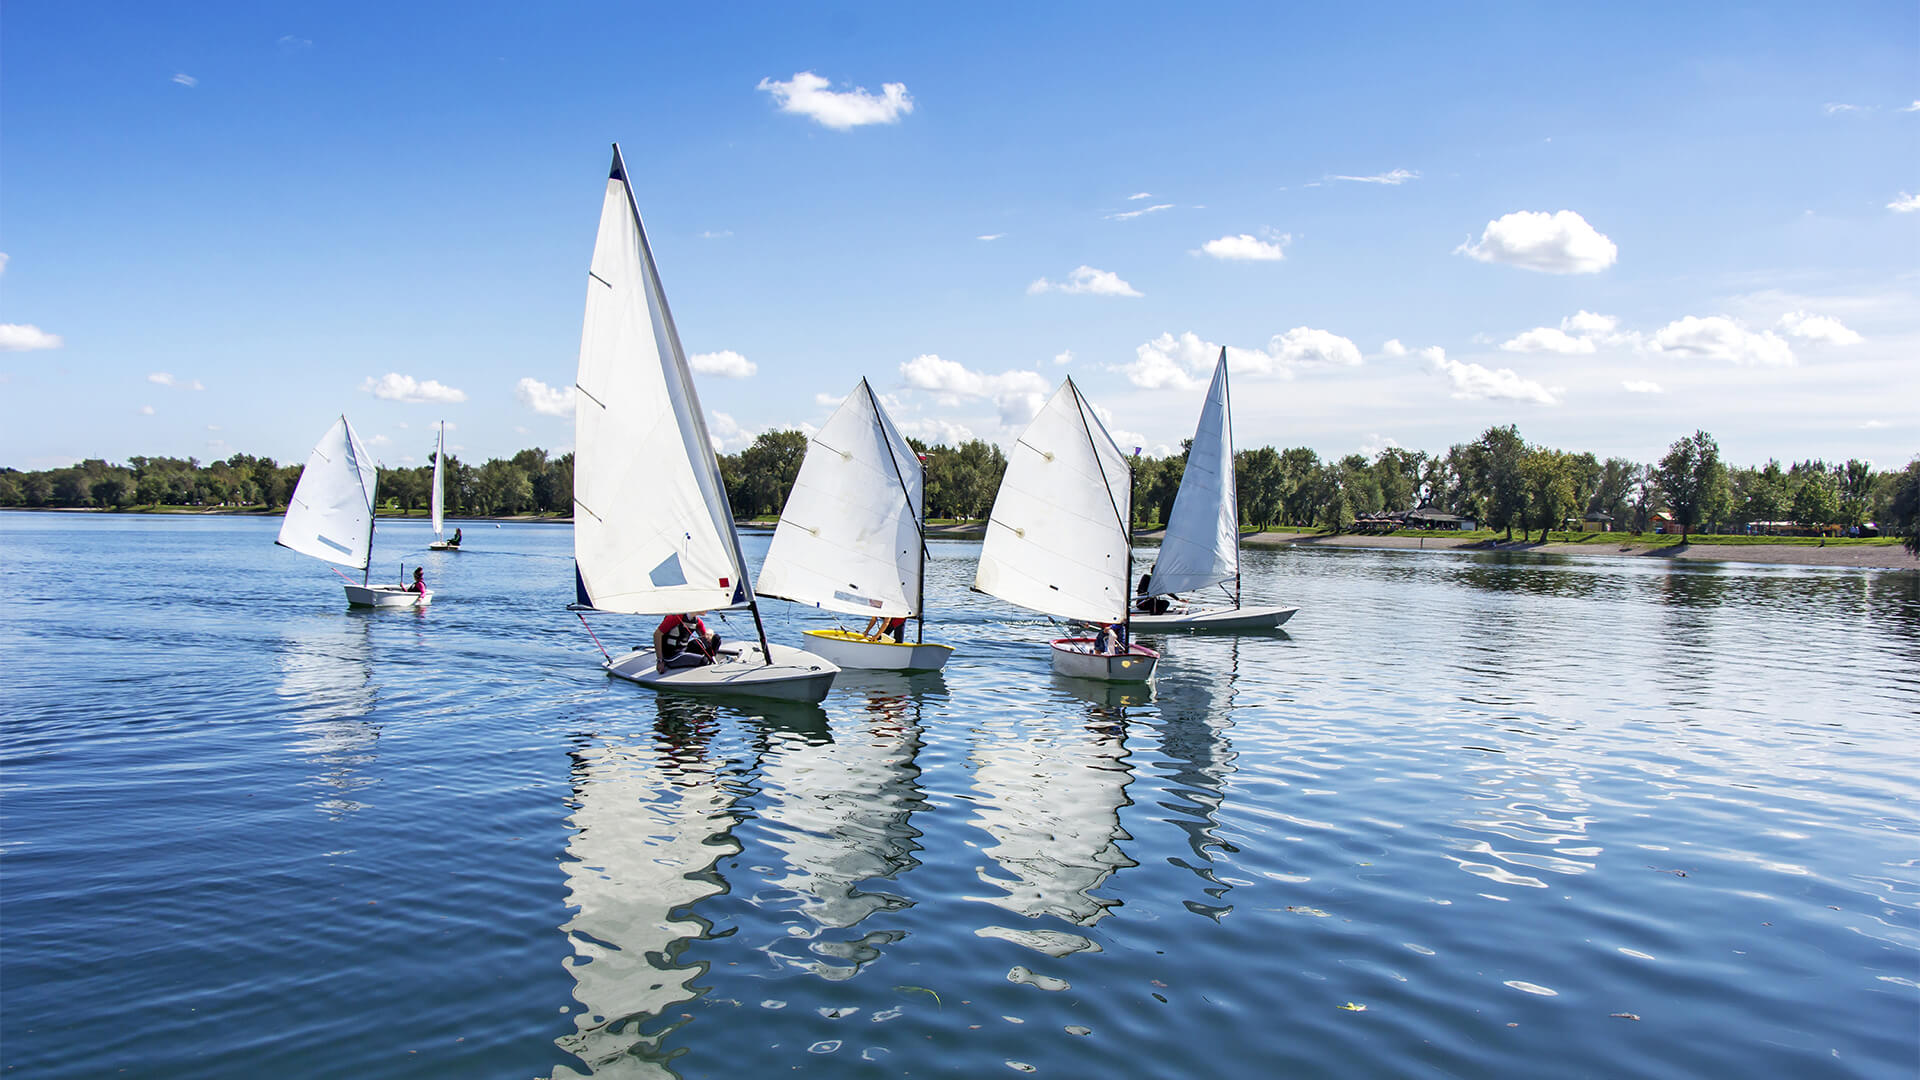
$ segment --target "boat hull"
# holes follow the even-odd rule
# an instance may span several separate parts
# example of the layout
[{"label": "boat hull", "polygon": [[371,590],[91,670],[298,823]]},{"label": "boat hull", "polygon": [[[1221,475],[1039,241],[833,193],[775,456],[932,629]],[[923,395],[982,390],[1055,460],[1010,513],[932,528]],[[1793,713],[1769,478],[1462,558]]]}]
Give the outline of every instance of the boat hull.
[{"label": "boat hull", "polygon": [[823,629],[806,631],[809,650],[843,669],[910,671],[939,671],[954,651],[950,645],[929,643],[901,643],[870,639],[852,631]]},{"label": "boat hull", "polygon": [[1163,631],[1217,631],[1275,629],[1292,617],[1299,609],[1290,607],[1241,607],[1171,612],[1156,615],[1136,613],[1130,616],[1129,622],[1134,632]]},{"label": "boat hull", "polygon": [[459,551],[461,546],[443,541],[429,542],[428,550],[433,551]]},{"label": "boat hull", "polygon": [[358,586],[349,584],[344,587],[349,605],[360,607],[387,608],[408,608],[429,606],[434,593],[428,589],[423,595],[396,585]]},{"label": "boat hull", "polygon": [[654,653],[650,647],[612,658],[603,665],[608,674],[657,691],[705,696],[752,697],[811,703],[821,702],[828,692],[840,667],[814,653],[779,645],[771,645],[772,663],[765,663],[758,644],[724,644],[715,663],[693,668],[671,668],[664,672],[656,671]]},{"label": "boat hull", "polygon": [[1063,676],[1109,682],[1147,682],[1153,678],[1159,657],[1158,652],[1137,644],[1130,646],[1126,652],[1117,654],[1101,654],[1093,651],[1094,638],[1065,638],[1054,640],[1051,644],[1053,670]]}]

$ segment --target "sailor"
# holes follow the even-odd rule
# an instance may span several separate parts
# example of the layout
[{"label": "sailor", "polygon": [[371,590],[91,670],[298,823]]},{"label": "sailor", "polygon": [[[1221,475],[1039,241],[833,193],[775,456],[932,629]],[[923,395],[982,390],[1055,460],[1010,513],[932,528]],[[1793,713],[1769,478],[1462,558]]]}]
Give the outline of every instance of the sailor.
[{"label": "sailor", "polygon": [[681,613],[665,617],[656,629],[653,636],[657,672],[664,672],[671,668],[693,668],[712,663],[717,655],[721,640],[718,633],[709,633],[698,613]]},{"label": "sailor", "polygon": [[1150,595],[1148,591],[1152,575],[1151,568],[1148,573],[1142,575],[1138,583],[1134,611],[1147,614],[1163,614],[1171,607],[1168,597]]},{"label": "sailor", "polygon": [[448,546],[456,548],[461,544],[461,530],[457,527],[452,537],[448,542]]},{"label": "sailor", "polygon": [[424,598],[428,591],[423,579],[424,567],[416,567],[411,584],[406,587],[406,591]]},{"label": "sailor", "polygon": [[905,617],[898,617],[889,619],[881,616],[876,616],[868,621],[862,635],[871,640],[890,640],[895,643],[904,643]]},{"label": "sailor", "polygon": [[1094,653],[1098,655],[1118,655],[1128,652],[1127,629],[1123,623],[1116,622],[1103,626],[1094,640]]}]

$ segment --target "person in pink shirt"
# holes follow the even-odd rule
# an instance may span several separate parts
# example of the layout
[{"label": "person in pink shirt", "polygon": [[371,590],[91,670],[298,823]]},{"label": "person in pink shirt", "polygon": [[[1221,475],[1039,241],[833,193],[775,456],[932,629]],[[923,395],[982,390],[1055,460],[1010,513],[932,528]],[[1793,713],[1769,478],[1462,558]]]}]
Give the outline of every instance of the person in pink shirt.
[{"label": "person in pink shirt", "polygon": [[423,578],[424,571],[423,567],[416,567],[411,585],[407,586],[407,591],[412,592],[424,598],[428,591]]},{"label": "person in pink shirt", "polygon": [[665,617],[656,629],[653,636],[657,672],[664,672],[671,668],[692,668],[712,663],[718,653],[721,639],[717,633],[710,633],[697,613],[681,613]]}]

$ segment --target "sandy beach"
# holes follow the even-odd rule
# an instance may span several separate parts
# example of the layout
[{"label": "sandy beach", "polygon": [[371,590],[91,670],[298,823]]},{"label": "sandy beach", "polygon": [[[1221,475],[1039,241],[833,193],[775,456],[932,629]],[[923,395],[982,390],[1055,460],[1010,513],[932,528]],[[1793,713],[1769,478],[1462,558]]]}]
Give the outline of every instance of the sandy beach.
[{"label": "sandy beach", "polygon": [[1267,532],[1245,536],[1243,544],[1263,546],[1298,544],[1305,546],[1437,550],[1511,551],[1550,554],[1602,556],[1636,556],[1655,559],[1920,570],[1920,561],[1898,544],[1874,545],[1715,544],[1703,543],[1682,546],[1635,543],[1626,535],[1595,534],[1596,539],[1581,543],[1508,543],[1478,539],[1451,538],[1441,535],[1422,537]]}]

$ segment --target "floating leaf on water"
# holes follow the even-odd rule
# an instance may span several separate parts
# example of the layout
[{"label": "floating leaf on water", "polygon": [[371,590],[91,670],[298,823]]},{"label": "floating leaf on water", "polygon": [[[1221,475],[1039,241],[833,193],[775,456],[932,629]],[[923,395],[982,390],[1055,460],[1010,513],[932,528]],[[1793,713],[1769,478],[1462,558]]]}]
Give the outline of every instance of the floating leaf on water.
[{"label": "floating leaf on water", "polygon": [[1364,1004],[1358,1004],[1348,1001],[1339,1007],[1346,1011],[1360,1012],[1367,1011],[1368,1007]]},{"label": "floating leaf on water", "polygon": [[909,985],[895,985],[892,989],[899,991],[919,992],[928,994],[934,998],[938,1007],[942,1004],[936,992],[928,988]]}]

